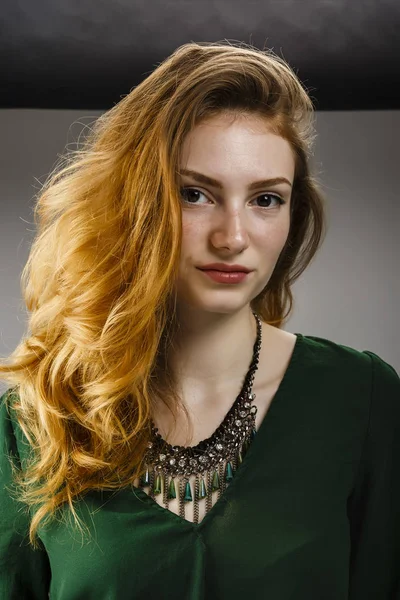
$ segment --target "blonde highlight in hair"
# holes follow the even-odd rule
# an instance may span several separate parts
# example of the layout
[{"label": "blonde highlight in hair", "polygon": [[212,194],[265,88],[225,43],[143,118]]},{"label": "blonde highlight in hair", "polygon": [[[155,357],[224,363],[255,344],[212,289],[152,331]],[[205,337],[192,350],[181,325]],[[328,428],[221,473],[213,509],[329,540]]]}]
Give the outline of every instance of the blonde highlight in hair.
[{"label": "blonde highlight in hair", "polygon": [[325,233],[324,197],[316,178],[311,175],[308,161],[315,137],[312,101],[289,65],[270,50],[259,50],[247,44],[215,43],[188,43],[178,48],[120,102],[96,120],[81,149],[66,153],[44,183],[35,205],[36,236],[21,277],[23,298],[30,313],[28,333],[0,369],[3,379],[15,386],[5,395],[8,411],[13,413],[33,452],[26,469],[14,472],[18,499],[34,511],[29,530],[30,543],[37,548],[37,534],[67,502],[77,526],[81,527],[73,503],[91,489],[117,490],[133,483],[144,471],[144,454],[150,431],[149,426],[155,399],[165,402],[175,419],[179,408],[188,417],[166,358],[178,328],[174,282],[178,274],[181,244],[181,202],[179,186],[179,162],[184,138],[200,123],[217,115],[256,116],[267,123],[269,129],[289,141],[296,161],[291,203],[290,230],[286,244],[265,289],[251,302],[251,308],[267,323],[280,328],[293,309],[291,287],[315,256]]}]

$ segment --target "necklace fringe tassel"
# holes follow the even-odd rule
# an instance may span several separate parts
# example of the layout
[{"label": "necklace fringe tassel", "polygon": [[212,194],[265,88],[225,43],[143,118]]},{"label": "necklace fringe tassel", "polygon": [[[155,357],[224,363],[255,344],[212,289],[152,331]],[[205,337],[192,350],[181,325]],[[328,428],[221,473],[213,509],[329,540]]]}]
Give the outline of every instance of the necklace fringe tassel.
[{"label": "necklace fringe tassel", "polygon": [[243,444],[234,457],[229,460],[221,461],[217,467],[202,474],[197,473],[193,490],[188,477],[182,476],[168,476],[165,472],[147,467],[145,473],[139,479],[139,488],[149,487],[149,496],[154,499],[161,494],[163,498],[164,507],[168,509],[170,500],[177,498],[177,488],[179,495],[179,513],[181,518],[185,519],[185,505],[193,501],[194,523],[198,523],[199,515],[199,501],[205,500],[205,515],[212,509],[212,492],[218,492],[218,500],[231,481],[242,462],[252,441],[256,435],[256,431],[253,427],[249,437],[245,439]]}]

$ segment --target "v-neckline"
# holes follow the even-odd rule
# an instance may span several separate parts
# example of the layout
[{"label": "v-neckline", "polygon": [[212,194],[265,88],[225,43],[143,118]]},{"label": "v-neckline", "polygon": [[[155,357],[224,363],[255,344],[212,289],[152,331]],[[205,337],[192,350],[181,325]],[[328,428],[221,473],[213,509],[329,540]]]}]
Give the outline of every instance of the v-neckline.
[{"label": "v-neckline", "polygon": [[164,514],[166,518],[171,518],[181,525],[188,527],[189,529],[200,530],[208,523],[219,509],[221,504],[226,502],[236,485],[237,479],[242,477],[246,472],[246,468],[253,455],[269,427],[269,423],[274,417],[280,406],[279,398],[283,395],[289,377],[293,375],[298,360],[298,356],[304,340],[304,335],[300,333],[294,333],[296,339],[289,362],[277,390],[274,395],[256,434],[243,458],[242,462],[238,466],[234,473],[233,479],[215,502],[209,511],[203,517],[198,524],[183,518],[167,508],[161,505],[147,493],[139,487],[131,486],[132,493],[149,504],[149,508],[160,511]]}]

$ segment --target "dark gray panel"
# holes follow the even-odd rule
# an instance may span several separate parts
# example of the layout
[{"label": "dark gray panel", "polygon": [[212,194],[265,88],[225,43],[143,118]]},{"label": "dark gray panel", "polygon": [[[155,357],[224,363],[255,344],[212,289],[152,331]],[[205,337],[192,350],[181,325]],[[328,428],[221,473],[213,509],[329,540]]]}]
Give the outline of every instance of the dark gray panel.
[{"label": "dark gray panel", "polygon": [[228,0],[144,1],[112,0],[105,2],[94,0],[2,0],[0,11],[0,62],[1,84],[0,108],[34,108],[106,110],[134,87],[165,58],[179,46],[192,40],[203,42],[225,40],[249,43],[259,48],[268,47],[288,61],[309,91],[317,110],[376,110],[400,108],[400,0],[278,0],[263,2]]}]

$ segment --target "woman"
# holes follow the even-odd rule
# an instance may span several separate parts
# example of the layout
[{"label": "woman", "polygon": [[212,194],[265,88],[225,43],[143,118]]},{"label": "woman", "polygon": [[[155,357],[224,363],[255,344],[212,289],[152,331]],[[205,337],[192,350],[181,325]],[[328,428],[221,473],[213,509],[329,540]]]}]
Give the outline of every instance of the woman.
[{"label": "woman", "polygon": [[315,137],[312,102],[289,66],[272,52],[224,44],[189,43],[181,47],[117,105],[98,119],[86,144],[50,176],[37,202],[38,232],[23,274],[26,304],[31,313],[30,332],[0,371],[12,385],[1,398],[1,487],[0,598],[105,599],[240,599],[244,594],[274,600],[400,599],[400,380],[394,368],[371,351],[360,351],[322,338],[281,330],[293,304],[291,287],[316,254],[325,233],[324,195],[310,171],[309,159]]}]

